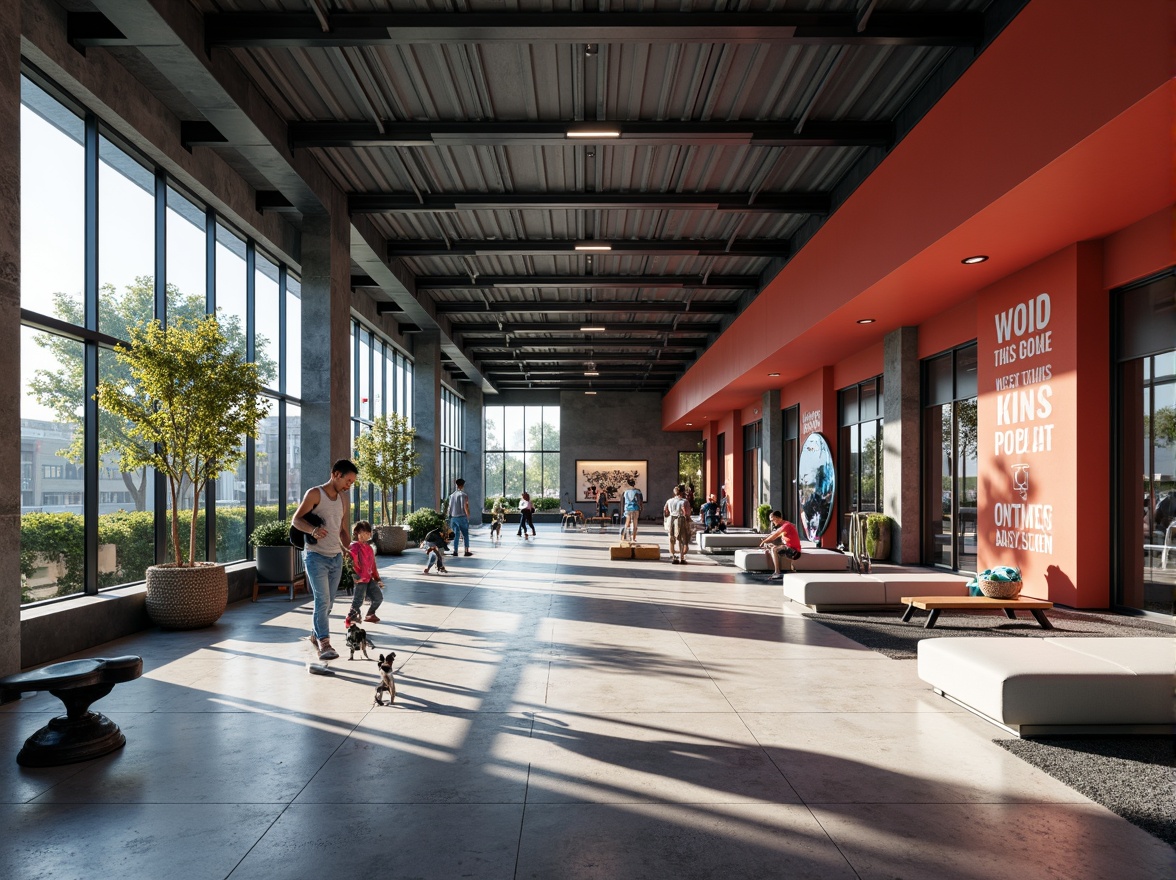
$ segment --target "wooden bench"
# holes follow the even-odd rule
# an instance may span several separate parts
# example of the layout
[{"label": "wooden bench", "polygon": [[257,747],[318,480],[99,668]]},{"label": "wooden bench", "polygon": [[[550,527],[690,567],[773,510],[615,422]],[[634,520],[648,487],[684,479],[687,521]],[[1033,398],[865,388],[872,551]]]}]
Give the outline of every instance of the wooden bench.
[{"label": "wooden bench", "polygon": [[930,611],[923,627],[928,629],[933,628],[942,610],[966,612],[1001,609],[1009,619],[1016,619],[1016,609],[1029,610],[1043,629],[1053,629],[1052,625],[1043,613],[1054,606],[1052,602],[1019,597],[1011,599],[998,599],[981,596],[921,596],[919,597],[902,597],[901,601],[908,606],[902,617],[903,622],[909,622],[916,608]]},{"label": "wooden bench", "polygon": [[67,715],[56,717],[27,739],[17,756],[17,762],[23,766],[36,767],[55,766],[92,759],[119,749],[127,742],[119,727],[103,714],[89,711],[90,705],[108,694],[119,683],[134,680],[142,675],[143,659],[137,656],[123,656],[114,658],[96,658],[67,661],[0,678],[0,691],[6,696],[17,696],[25,692],[48,691],[64,703]]}]

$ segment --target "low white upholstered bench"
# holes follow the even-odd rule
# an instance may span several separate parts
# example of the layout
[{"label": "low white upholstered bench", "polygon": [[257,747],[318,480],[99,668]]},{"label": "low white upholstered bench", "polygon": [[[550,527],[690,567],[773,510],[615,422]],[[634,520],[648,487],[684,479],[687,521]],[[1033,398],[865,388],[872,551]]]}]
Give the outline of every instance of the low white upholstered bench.
[{"label": "low white upholstered bench", "polygon": [[[707,534],[699,531],[697,540],[700,552],[710,554],[724,554],[733,553],[739,549],[751,549],[758,548],[765,534],[753,532],[713,533]],[[802,540],[801,544],[802,552],[818,548],[814,542]]]},{"label": "low white upholstered bench", "polygon": [[[800,559],[792,560],[781,558],[781,571],[788,571],[790,563],[792,571],[847,571],[850,566],[850,556],[837,551],[820,548],[806,549],[802,548]],[[735,566],[745,571],[772,571],[772,565],[765,552],[760,549],[736,549],[735,554]]]},{"label": "low white upholstered bench", "polygon": [[902,597],[912,595],[912,590],[922,595],[965,596],[968,591],[966,577],[945,573],[932,572],[857,574],[846,572],[798,572],[785,574],[782,580],[783,594],[791,600],[811,607],[817,611],[857,610],[900,606]]},{"label": "low white upholstered bench", "polygon": [[713,533],[707,534],[699,531],[697,538],[700,552],[709,554],[724,553],[733,553],[736,549],[745,548],[756,548],[763,538],[762,534],[752,532],[736,533]]},{"label": "low white upholstered bench", "polygon": [[1161,637],[1121,638],[927,638],[918,643],[918,675],[938,693],[1017,736],[1075,733],[1171,733],[1175,731],[1173,693],[1174,640]]}]

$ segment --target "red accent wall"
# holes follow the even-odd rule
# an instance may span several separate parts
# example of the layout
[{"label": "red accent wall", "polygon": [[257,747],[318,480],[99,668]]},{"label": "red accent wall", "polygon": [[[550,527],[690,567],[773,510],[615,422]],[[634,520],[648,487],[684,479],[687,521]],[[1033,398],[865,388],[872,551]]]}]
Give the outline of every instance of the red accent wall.
[{"label": "red accent wall", "polygon": [[967,300],[929,319],[918,327],[918,356],[920,360],[928,358],[976,339],[977,322],[976,311],[976,297],[969,297]]},{"label": "red accent wall", "polygon": [[1025,594],[1075,607],[1104,608],[1110,604],[1110,470],[1109,300],[1103,288],[1102,243],[1078,243],[981,291],[977,301],[978,397],[978,548],[980,569],[1007,564],[1022,568]]},{"label": "red accent wall", "polygon": [[879,342],[864,349],[856,354],[846,358],[834,365],[834,384],[836,389],[842,389],[881,374],[884,366],[884,344]]},{"label": "red accent wall", "polygon": [[1176,264],[1176,238],[1173,234],[1173,209],[1169,206],[1110,236],[1104,241],[1104,286],[1109,290],[1152,275]]}]

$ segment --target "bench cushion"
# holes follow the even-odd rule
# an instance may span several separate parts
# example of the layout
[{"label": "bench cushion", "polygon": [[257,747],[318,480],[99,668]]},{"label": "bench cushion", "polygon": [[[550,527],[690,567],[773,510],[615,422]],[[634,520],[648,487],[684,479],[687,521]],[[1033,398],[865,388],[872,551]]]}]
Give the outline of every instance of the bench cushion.
[{"label": "bench cushion", "polygon": [[756,533],[716,533],[706,534],[699,531],[698,538],[698,543],[701,553],[730,553],[739,548],[757,548],[763,536]]},{"label": "bench cushion", "polygon": [[885,591],[884,602],[888,604],[901,604],[901,599],[905,596],[967,596],[969,578],[947,573],[929,572],[927,573],[874,573],[870,575],[883,584]]},{"label": "bench cushion", "polygon": [[1004,725],[1021,726],[1171,725],[1173,721],[1173,641],[1167,638],[1053,638],[926,638],[918,643],[918,675],[936,689]]},{"label": "bench cushion", "polygon": [[[847,571],[850,565],[850,557],[837,551],[818,548],[802,550],[801,558],[790,561],[785,558],[781,560],[782,571],[787,571],[789,561],[793,571]],[[765,553],[758,549],[736,549],[735,554],[735,566],[745,571],[772,571],[772,566]]]},{"label": "bench cushion", "polygon": [[795,572],[785,574],[782,580],[784,595],[793,601],[812,606],[844,604],[863,605],[885,604],[885,590],[883,584],[872,576],[849,573],[821,572]]}]

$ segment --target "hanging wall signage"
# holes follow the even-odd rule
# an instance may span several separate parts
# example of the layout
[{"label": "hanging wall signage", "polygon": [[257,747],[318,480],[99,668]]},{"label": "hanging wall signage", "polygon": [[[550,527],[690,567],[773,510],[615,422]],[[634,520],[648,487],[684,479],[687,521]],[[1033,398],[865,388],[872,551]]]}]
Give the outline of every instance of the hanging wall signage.
[{"label": "hanging wall signage", "polygon": [[1040,456],[1052,453],[1056,439],[1054,420],[1054,344],[1052,324],[1053,308],[1050,293],[1044,292],[993,314],[996,345],[990,367],[995,372],[991,448],[1004,473],[993,475],[994,481],[1008,483],[991,506],[994,547],[1050,555],[1054,552],[1053,531],[1053,506],[1034,490],[1034,463]]},{"label": "hanging wall signage", "polygon": [[799,459],[798,474],[799,499],[803,537],[817,542],[831,521],[835,495],[836,479],[832,453],[824,437],[818,433],[812,433],[805,439]]}]

